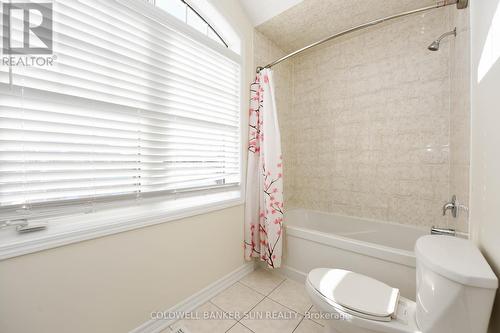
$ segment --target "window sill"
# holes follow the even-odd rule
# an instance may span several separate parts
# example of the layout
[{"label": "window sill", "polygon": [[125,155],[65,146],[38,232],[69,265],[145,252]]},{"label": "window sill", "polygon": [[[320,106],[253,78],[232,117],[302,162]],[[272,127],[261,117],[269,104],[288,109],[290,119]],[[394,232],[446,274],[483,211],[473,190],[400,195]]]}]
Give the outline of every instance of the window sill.
[{"label": "window sill", "polygon": [[[243,204],[240,189],[216,194],[209,194],[140,206],[110,210],[96,213],[73,215],[51,219],[46,230],[25,234],[19,234],[16,230],[11,228],[0,231],[0,261],[10,258],[61,246],[149,226],[160,224],[210,212],[225,209]],[[198,202],[194,206],[193,202]]]}]

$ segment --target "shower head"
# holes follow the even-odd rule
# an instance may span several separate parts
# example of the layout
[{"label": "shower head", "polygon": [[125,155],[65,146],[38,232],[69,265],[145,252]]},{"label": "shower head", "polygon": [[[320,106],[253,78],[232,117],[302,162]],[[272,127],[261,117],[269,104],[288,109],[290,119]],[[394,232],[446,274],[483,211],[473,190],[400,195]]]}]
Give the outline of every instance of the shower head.
[{"label": "shower head", "polygon": [[433,51],[439,51],[441,40],[450,35],[452,35],[456,36],[456,27],[455,29],[449,32],[445,33],[438,38],[438,39],[434,41],[428,46],[428,50]]},{"label": "shower head", "polygon": [[468,2],[470,1],[466,0],[458,0],[457,3],[457,9],[464,9],[468,7]]},{"label": "shower head", "polygon": [[440,41],[438,40],[433,41],[428,47],[428,50],[433,51],[438,51],[440,46]]}]

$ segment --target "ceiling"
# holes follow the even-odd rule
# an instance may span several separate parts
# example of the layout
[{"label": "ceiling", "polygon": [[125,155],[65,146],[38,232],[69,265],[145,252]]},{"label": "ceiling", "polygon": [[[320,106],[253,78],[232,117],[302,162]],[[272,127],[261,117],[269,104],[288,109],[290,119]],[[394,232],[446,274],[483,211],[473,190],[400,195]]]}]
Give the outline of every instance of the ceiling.
[{"label": "ceiling", "polygon": [[261,24],[275,16],[292,7],[302,2],[304,0],[239,0],[245,9],[252,23],[256,26]]},{"label": "ceiling", "polygon": [[[272,17],[255,28],[272,40],[284,51],[290,52],[341,31],[372,20],[410,10],[435,4],[435,0],[303,0],[303,1]],[[252,0],[239,0],[248,3],[266,2],[272,3],[268,0],[257,1]]]}]

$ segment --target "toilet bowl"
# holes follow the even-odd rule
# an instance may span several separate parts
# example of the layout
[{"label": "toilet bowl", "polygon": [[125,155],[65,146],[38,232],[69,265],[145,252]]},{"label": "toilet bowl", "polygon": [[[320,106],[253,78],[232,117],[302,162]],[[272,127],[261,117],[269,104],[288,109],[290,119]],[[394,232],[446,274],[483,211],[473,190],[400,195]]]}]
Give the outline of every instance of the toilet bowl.
[{"label": "toilet bowl", "polygon": [[498,282],[490,267],[480,252],[472,242],[452,237],[442,236],[424,236],[418,240],[415,249],[417,264],[417,285],[416,302],[405,298],[399,295],[399,290],[367,276],[340,269],[316,268],[309,273],[306,282],[306,289],[313,303],[321,313],[326,323],[325,331],[331,333],[486,333]]},{"label": "toilet bowl", "polygon": [[[415,319],[415,302],[399,296],[399,291],[373,279],[349,271],[323,268],[319,268],[310,272],[306,284],[306,289],[313,303],[320,311],[327,324],[327,332],[344,333],[373,333],[377,332],[408,333],[419,332]],[[394,299],[387,298],[384,294],[384,289],[393,291],[397,293]],[[344,292],[351,288],[352,299]],[[376,301],[382,298],[381,303]],[[388,306],[383,308],[385,302]]]}]

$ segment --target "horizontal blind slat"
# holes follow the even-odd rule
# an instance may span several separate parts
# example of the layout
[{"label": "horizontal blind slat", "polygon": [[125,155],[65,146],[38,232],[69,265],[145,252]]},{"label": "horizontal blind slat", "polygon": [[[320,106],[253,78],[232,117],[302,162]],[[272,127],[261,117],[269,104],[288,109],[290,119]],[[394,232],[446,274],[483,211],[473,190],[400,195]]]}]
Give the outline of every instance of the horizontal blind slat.
[{"label": "horizontal blind slat", "polygon": [[[44,206],[57,209],[58,203],[84,206],[92,202],[132,196],[151,195],[224,186],[240,183],[240,65],[222,52],[200,43],[160,21],[114,1],[83,0],[79,1],[54,1],[54,50],[58,58],[54,67],[13,67],[11,76],[3,67],[0,71],[0,199],[0,218],[5,210],[11,212],[18,206],[29,207],[36,205],[38,214]],[[50,31],[40,31],[48,36]]]},{"label": "horizontal blind slat", "polygon": [[[179,166],[174,163],[169,164],[143,161],[139,164],[135,161],[130,162],[112,161],[93,161],[92,165],[88,164],[83,165],[78,161],[67,161],[63,162],[47,161],[24,161],[20,162],[10,161],[5,161],[0,166],[0,172],[6,175],[13,174],[17,175],[22,174],[47,174],[53,172],[84,172],[93,171],[98,172],[102,171],[139,170],[153,173],[173,169],[179,169]],[[238,161],[225,161],[181,161],[182,169],[210,168],[223,166],[228,169],[238,169],[239,165]]]}]

